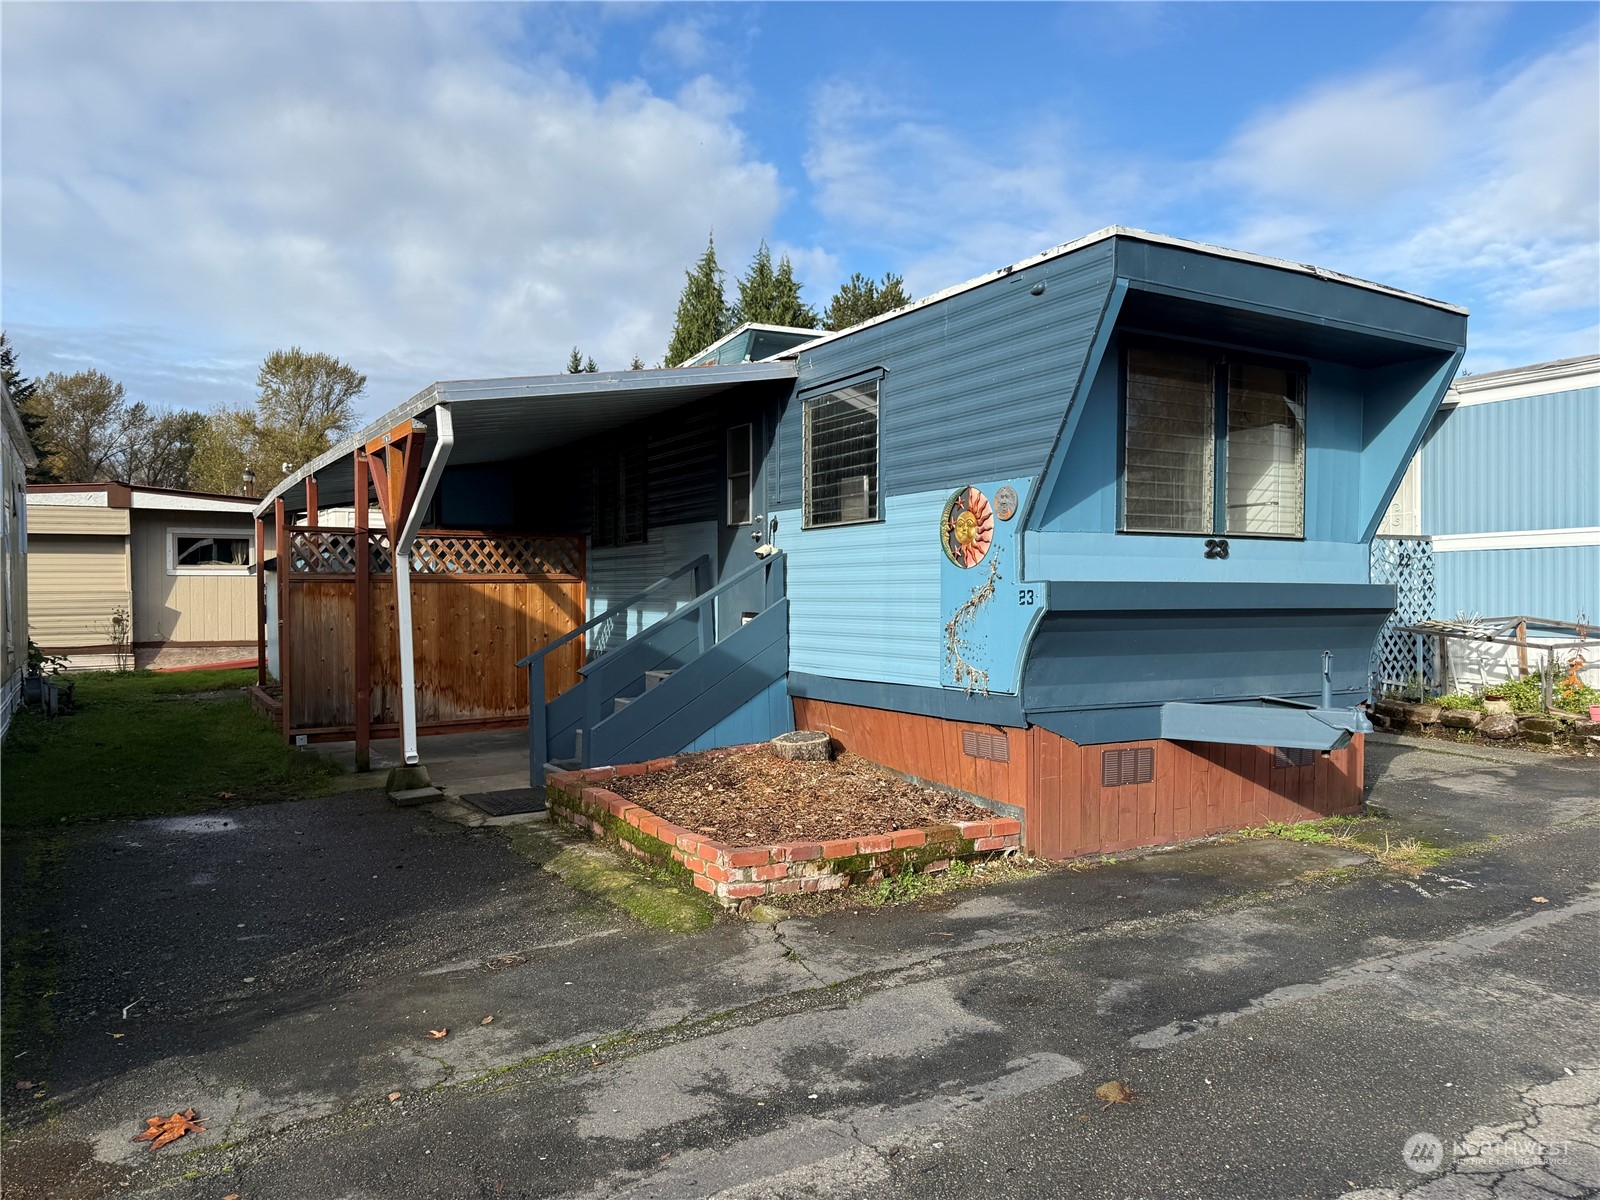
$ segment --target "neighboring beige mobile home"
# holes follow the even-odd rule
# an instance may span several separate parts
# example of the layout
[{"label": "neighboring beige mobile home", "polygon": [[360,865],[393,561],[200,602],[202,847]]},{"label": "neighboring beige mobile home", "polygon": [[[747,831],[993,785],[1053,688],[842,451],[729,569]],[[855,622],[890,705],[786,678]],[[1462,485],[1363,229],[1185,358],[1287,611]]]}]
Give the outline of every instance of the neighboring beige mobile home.
[{"label": "neighboring beige mobile home", "polygon": [[28,623],[27,608],[27,571],[26,470],[38,462],[4,380],[0,380],[0,738],[4,735],[13,712],[21,704],[23,679],[27,658]]},{"label": "neighboring beige mobile home", "polygon": [[28,489],[29,629],[45,653],[68,656],[70,669],[161,667],[256,660],[252,499],[109,483],[35,485]]}]

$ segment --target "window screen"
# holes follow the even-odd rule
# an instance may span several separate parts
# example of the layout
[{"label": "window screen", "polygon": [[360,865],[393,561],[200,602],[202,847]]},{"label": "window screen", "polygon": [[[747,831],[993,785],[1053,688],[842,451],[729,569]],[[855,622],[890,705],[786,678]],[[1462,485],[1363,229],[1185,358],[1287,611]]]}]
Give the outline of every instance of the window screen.
[{"label": "window screen", "polygon": [[235,568],[248,566],[250,562],[250,539],[246,537],[231,537],[211,535],[195,535],[175,534],[175,566],[183,568]]},{"label": "window screen", "polygon": [[1276,368],[1247,364],[1232,364],[1229,368],[1227,399],[1226,496],[1227,534],[1299,537],[1303,532],[1304,468],[1304,405],[1301,376]]},{"label": "window screen", "polygon": [[1124,528],[1131,531],[1186,533],[1207,533],[1212,527],[1215,427],[1215,403],[1212,364],[1205,356],[1138,347],[1127,354]]},{"label": "window screen", "polygon": [[727,433],[727,523],[737,527],[749,524],[752,518],[752,425],[746,424],[730,428]]},{"label": "window screen", "polygon": [[879,513],[878,465],[879,451],[879,402],[878,381],[874,379],[806,400],[804,412],[804,523],[807,528],[878,520]]}]

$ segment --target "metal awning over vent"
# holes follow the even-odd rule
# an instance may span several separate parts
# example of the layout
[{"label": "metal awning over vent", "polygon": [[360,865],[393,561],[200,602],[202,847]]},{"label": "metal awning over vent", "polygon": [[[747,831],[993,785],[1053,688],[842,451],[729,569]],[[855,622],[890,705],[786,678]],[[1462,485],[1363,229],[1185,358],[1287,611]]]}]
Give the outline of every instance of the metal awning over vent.
[{"label": "metal awning over vent", "polygon": [[1371,732],[1372,726],[1360,709],[1312,708],[1283,701],[1266,699],[1254,704],[1167,703],[1161,706],[1160,737],[1166,740],[1283,747],[1325,751],[1347,747],[1355,733]]}]

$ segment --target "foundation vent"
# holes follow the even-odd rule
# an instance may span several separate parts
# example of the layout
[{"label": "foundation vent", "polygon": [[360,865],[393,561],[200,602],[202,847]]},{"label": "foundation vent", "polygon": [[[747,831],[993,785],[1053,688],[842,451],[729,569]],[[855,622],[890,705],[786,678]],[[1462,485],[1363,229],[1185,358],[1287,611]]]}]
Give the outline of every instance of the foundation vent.
[{"label": "foundation vent", "polygon": [[1102,787],[1114,787],[1126,785],[1148,783],[1153,780],[1153,748],[1146,747],[1102,751]]},{"label": "foundation vent", "polygon": [[1005,733],[994,733],[977,730],[962,730],[962,749],[965,756],[1001,762],[1010,762],[1009,741]]},{"label": "foundation vent", "polygon": [[1291,748],[1277,747],[1274,751],[1274,758],[1273,765],[1275,769],[1285,769],[1305,767],[1313,764],[1316,756],[1316,751],[1305,748]]}]

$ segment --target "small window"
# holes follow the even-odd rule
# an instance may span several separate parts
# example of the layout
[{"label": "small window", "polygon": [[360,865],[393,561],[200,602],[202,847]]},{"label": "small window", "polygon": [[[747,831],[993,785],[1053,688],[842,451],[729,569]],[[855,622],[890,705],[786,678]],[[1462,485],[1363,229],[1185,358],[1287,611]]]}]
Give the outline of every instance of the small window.
[{"label": "small window", "polygon": [[616,547],[646,543],[647,538],[646,515],[647,455],[645,445],[638,443],[601,456],[596,464],[593,544],[600,547]]},{"label": "small window", "polygon": [[879,384],[875,378],[804,400],[804,525],[809,529],[879,520]]},{"label": "small window", "polygon": [[169,530],[167,544],[168,574],[248,574],[253,560],[251,535],[235,530]]},{"label": "small window", "polygon": [[1303,372],[1250,360],[1234,360],[1203,351],[1136,346],[1126,351],[1122,530],[1128,532],[1298,538],[1303,536],[1305,480],[1305,377]]},{"label": "small window", "polygon": [[1153,749],[1149,747],[1129,748],[1102,751],[1102,788],[1148,783],[1153,781]]},{"label": "small window", "polygon": [[727,467],[727,523],[732,526],[743,526],[751,523],[753,507],[752,495],[753,463],[752,426],[745,424],[730,428],[727,433],[726,459]]}]

